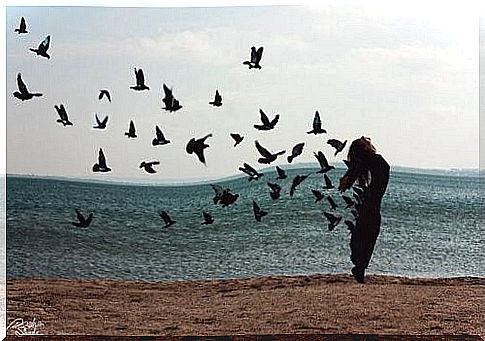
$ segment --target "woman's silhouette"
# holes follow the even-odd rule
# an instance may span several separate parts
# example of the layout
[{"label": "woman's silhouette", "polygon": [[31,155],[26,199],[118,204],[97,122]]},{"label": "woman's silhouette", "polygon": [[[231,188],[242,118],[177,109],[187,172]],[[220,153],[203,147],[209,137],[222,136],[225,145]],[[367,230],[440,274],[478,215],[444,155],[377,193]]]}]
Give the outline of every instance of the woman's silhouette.
[{"label": "woman's silhouette", "polygon": [[350,244],[351,252],[351,261],[355,265],[352,269],[352,273],[355,279],[360,283],[364,283],[364,274],[371,258],[378,235],[380,231],[381,217],[380,213],[381,201],[388,184],[390,167],[381,155],[377,154],[375,148],[371,143],[370,138],[362,137],[352,142],[350,146],[347,158],[349,169],[340,180],[339,190],[342,192],[350,188],[357,181],[359,186],[363,187],[363,193],[361,196],[361,201],[356,206],[358,215],[355,227],[352,231]]}]

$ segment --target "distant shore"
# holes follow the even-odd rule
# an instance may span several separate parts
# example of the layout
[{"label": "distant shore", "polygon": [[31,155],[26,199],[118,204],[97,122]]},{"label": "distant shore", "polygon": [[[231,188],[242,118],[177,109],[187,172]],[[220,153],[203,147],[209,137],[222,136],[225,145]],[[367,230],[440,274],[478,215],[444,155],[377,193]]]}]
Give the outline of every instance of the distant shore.
[{"label": "distant shore", "polygon": [[[146,282],[99,280],[36,279],[16,279],[7,281],[7,325],[17,319],[39,322],[39,332],[44,334],[139,335],[203,335],[316,333],[389,334],[455,334],[480,335],[484,319],[480,315],[480,306],[485,296],[485,278],[468,277],[441,279],[410,278],[393,276],[369,275],[365,285],[356,283],[349,275],[328,275],[260,277],[245,279],[202,281]],[[14,334],[14,329],[10,328],[7,334]]]}]

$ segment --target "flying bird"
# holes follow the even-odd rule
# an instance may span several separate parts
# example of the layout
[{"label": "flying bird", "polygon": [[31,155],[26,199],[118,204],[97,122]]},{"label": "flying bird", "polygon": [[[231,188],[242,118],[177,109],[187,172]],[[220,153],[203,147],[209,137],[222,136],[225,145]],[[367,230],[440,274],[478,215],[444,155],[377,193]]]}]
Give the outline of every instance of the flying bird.
[{"label": "flying bird", "polygon": [[296,175],[293,180],[292,183],[290,190],[290,196],[293,196],[294,192],[296,189],[309,175],[305,175],[301,176],[302,175]]},{"label": "flying bird", "polygon": [[328,132],[324,129],[322,129],[322,124],[318,110],[317,112],[316,110],[313,122],[313,128],[312,130],[307,132],[307,134],[313,134],[317,135],[318,134],[326,133]]},{"label": "flying bird", "polygon": [[331,181],[329,177],[328,178],[327,174],[324,174],[324,187],[322,188],[326,189],[330,189],[334,188],[334,186]]},{"label": "flying bird", "polygon": [[156,132],[156,136],[152,141],[152,145],[155,146],[160,145],[164,145],[170,143],[171,141],[166,139],[160,128],[159,128],[157,124],[155,128]]},{"label": "flying bird", "polygon": [[318,190],[313,189],[311,190],[315,198],[315,203],[319,202],[320,201],[325,197],[322,192]]},{"label": "flying bird", "polygon": [[205,162],[204,150],[210,146],[204,142],[208,137],[212,137],[212,134],[208,134],[202,138],[198,139],[193,138],[187,143],[186,148],[186,152],[189,154],[195,153],[198,157],[199,161],[205,165],[206,160]]},{"label": "flying bird", "polygon": [[166,211],[160,211],[159,214],[160,216],[163,220],[165,224],[164,228],[168,228],[169,227],[175,223],[177,222],[171,219],[171,218]]},{"label": "flying bird", "polygon": [[259,109],[261,122],[262,122],[262,125],[256,125],[255,123],[254,128],[255,128],[259,130],[270,130],[274,128],[277,123],[279,119],[279,114],[276,114],[274,118],[270,121],[266,114],[262,111],[264,110]]},{"label": "flying bird", "polygon": [[280,196],[281,188],[278,184],[269,182],[267,182],[267,184],[270,188],[271,190],[270,195],[273,200],[277,200]]},{"label": "flying bird", "polygon": [[340,140],[334,139],[329,139],[327,142],[327,143],[336,149],[334,156],[335,156],[345,148],[347,141],[341,142]]},{"label": "flying bird", "polygon": [[344,223],[346,224],[348,229],[350,233],[353,233],[355,230],[355,226],[354,222],[349,220],[345,220]]},{"label": "flying bird", "polygon": [[326,198],[330,205],[332,210],[334,210],[338,207],[333,198],[329,195]]},{"label": "flying bird", "polygon": [[133,121],[131,120],[130,119],[129,131],[124,133],[128,138],[137,138],[135,126]]},{"label": "flying bird", "polygon": [[50,42],[50,35],[48,35],[39,45],[37,49],[31,48],[28,49],[33,52],[34,52],[38,55],[44,57],[48,59],[50,59],[50,55],[47,52],[48,48],[49,50]]},{"label": "flying bird", "polygon": [[234,147],[235,147],[240,143],[243,141],[244,137],[239,134],[235,133],[231,133],[230,135],[234,140],[235,142]]},{"label": "flying bird", "polygon": [[221,207],[226,207],[235,203],[239,196],[239,194],[235,194],[231,193],[229,189],[224,189],[220,198],[220,204],[223,206]]},{"label": "flying bird", "polygon": [[287,157],[287,161],[290,163],[292,163],[293,159],[302,154],[304,145],[304,143],[299,143],[293,147],[291,154]]},{"label": "flying bird", "polygon": [[253,208],[254,216],[257,222],[261,222],[262,217],[266,216],[268,213],[260,208],[257,203],[253,200]]},{"label": "flying bird", "polygon": [[136,84],[135,86],[131,86],[130,88],[136,91],[150,90],[148,89],[151,89],[147,86],[145,84],[144,74],[142,69],[140,68],[141,69],[134,68],[136,80]]},{"label": "flying bird", "polygon": [[342,219],[342,217],[340,216],[336,216],[330,213],[324,212],[324,214],[328,221],[329,222],[328,227],[329,231],[331,231],[339,224]]},{"label": "flying bird", "polygon": [[111,97],[109,91],[105,89],[101,89],[98,98],[100,100],[102,100],[103,97],[106,97],[110,103],[111,101]]},{"label": "flying bird", "polygon": [[72,226],[73,225],[77,227],[87,228],[90,224],[93,218],[93,213],[90,213],[87,218],[77,209],[75,209],[76,214],[77,216],[78,222],[72,222]]},{"label": "flying bird", "polygon": [[276,170],[278,175],[276,179],[282,180],[283,179],[287,178],[287,176],[284,170],[282,169],[278,166],[276,166]]},{"label": "flying bird", "polygon": [[319,151],[317,152],[319,153],[314,153],[314,154],[318,161],[320,165],[320,170],[316,172],[318,173],[325,173],[335,168],[334,166],[330,166],[323,152]]},{"label": "flying bird", "polygon": [[106,161],[102,148],[99,149],[98,159],[98,163],[95,163],[92,168],[93,172],[110,172],[111,170],[112,169],[108,167],[106,163]]},{"label": "flying bird", "polygon": [[38,97],[42,96],[42,93],[30,93],[27,88],[21,77],[21,73],[18,73],[17,78],[17,82],[18,90],[20,91],[16,91],[13,93],[14,97],[15,97],[23,101],[32,99],[34,97]]},{"label": "flying bird", "polygon": [[163,109],[170,112],[174,112],[182,108],[182,107],[179,102],[173,95],[172,90],[168,88],[165,84],[163,84],[164,96],[163,100],[161,101],[165,104],[165,108],[164,106]]},{"label": "flying bird", "polygon": [[156,171],[153,167],[154,165],[158,165],[161,163],[158,161],[154,161],[148,162],[142,161],[139,167],[140,168],[144,168],[145,171],[150,174],[155,174],[156,172]]},{"label": "flying bird", "polygon": [[20,21],[19,28],[15,28],[17,29],[13,30],[19,34],[24,34],[29,32],[26,29],[26,24],[25,19],[23,16]]},{"label": "flying bird", "polygon": [[222,106],[222,97],[219,93],[217,89],[216,91],[214,101],[208,103],[214,106],[218,107]]},{"label": "flying bird", "polygon": [[204,211],[203,214],[204,222],[202,222],[202,225],[212,224],[214,221],[213,217],[208,213]]},{"label": "flying bird", "polygon": [[346,209],[350,208],[355,205],[355,202],[352,200],[353,199],[345,195],[342,195],[342,197],[344,200],[346,204]]},{"label": "flying bird", "polygon": [[92,127],[95,129],[105,129],[107,125],[108,117],[109,116],[105,116],[103,120],[101,121],[98,116],[99,115],[95,114],[95,117],[97,125],[97,126]]},{"label": "flying bird", "polygon": [[214,204],[216,204],[220,203],[222,197],[224,192],[224,190],[221,186],[217,185],[210,184],[213,189],[215,193],[215,197],[214,195],[213,200]]},{"label": "flying bird", "polygon": [[257,180],[265,174],[261,173],[260,173],[247,163],[245,163],[244,162],[243,167],[239,167],[239,170],[243,172],[249,176],[248,181],[255,180]]},{"label": "flying bird", "polygon": [[263,47],[261,47],[256,50],[255,46],[251,47],[251,57],[250,61],[245,61],[244,60],[243,65],[248,65],[249,67],[249,69],[254,68],[261,69],[260,63],[262,56],[263,51]]},{"label": "flying bird", "polygon": [[269,151],[259,144],[259,143],[256,139],[255,144],[255,145],[258,151],[263,157],[258,159],[258,162],[262,164],[269,164],[274,161],[275,161],[278,156],[283,154],[287,151],[283,150],[273,154],[269,152]]},{"label": "flying bird", "polygon": [[57,120],[58,123],[62,123],[64,127],[65,126],[72,126],[73,124],[71,121],[70,123],[67,113],[63,104],[61,104],[60,107],[56,105],[54,106],[60,118],[58,119]]}]

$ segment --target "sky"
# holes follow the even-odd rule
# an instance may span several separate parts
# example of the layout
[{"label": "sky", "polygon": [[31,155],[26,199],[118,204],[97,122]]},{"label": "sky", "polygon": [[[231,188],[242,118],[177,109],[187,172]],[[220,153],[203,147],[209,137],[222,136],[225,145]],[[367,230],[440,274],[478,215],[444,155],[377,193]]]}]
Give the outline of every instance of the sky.
[{"label": "sky", "polygon": [[[197,180],[235,175],[244,161],[260,169],[254,140],[273,151],[290,150],[296,143],[305,142],[303,153],[295,162],[316,162],[312,152],[322,150],[332,162],[340,162],[348,150],[334,157],[332,148],[325,143],[330,137],[350,141],[363,135],[371,137],[378,150],[392,165],[422,168],[479,168],[479,88],[478,17],[472,12],[420,11],[354,5],[350,6],[273,6],[251,7],[171,8],[49,7],[8,7],[6,11],[6,40],[7,173],[94,178],[177,180]],[[207,166],[185,152],[185,145],[193,137],[198,138],[212,132],[206,152]],[[172,114],[161,109],[162,83],[171,87],[184,108]],[[18,71],[31,92],[43,92],[42,97],[23,102],[13,97]],[[259,122],[259,108],[271,117],[277,112],[281,118],[273,131],[261,132],[252,127]],[[249,58],[251,46],[265,46],[260,70],[250,70],[241,63]],[[102,146],[112,173],[99,175],[90,172]],[[27,49],[37,46],[47,35],[51,35],[50,60],[36,56]],[[134,67],[143,69],[150,91],[136,92],[128,88],[135,84]],[[74,126],[66,128],[56,122],[57,116],[54,105],[64,104]],[[320,113],[327,135],[308,135],[316,109]],[[155,125],[159,125],[172,144],[156,147],[151,145]],[[159,160],[158,173],[150,176],[138,167],[142,160]],[[94,130],[94,114],[109,116],[108,127],[103,131]],[[19,36],[13,32],[22,16],[26,17],[29,33]],[[216,108],[208,105],[217,88],[223,95],[223,107]],[[131,119],[135,122],[139,138],[130,140],[124,135]],[[110,89],[113,103],[98,100],[99,89]],[[233,131],[245,136],[244,142],[235,148],[229,135]],[[271,165],[287,166],[286,155]]]}]

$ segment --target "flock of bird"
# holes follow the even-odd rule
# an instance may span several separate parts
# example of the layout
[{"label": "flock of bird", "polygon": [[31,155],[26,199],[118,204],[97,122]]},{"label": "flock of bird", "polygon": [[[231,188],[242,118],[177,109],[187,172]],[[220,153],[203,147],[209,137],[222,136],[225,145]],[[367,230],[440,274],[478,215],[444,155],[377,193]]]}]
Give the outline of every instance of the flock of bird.
[{"label": "flock of bird", "polygon": [[[201,163],[206,164],[204,150],[211,146],[205,141],[213,135],[208,134],[200,138],[191,138],[186,145],[186,153],[195,154]],[[226,207],[235,203],[239,196],[228,188],[223,188],[219,185],[211,185],[215,193],[212,203]],[[327,173],[336,168],[328,163],[327,159],[321,150],[314,154],[321,168],[315,173],[323,174],[322,185],[322,190],[330,190],[334,187]],[[354,186],[353,198],[342,194],[343,200],[355,219],[358,215],[358,206],[362,203],[363,188],[359,186]],[[260,156],[258,163],[268,165],[276,161],[278,157],[285,154],[286,150],[272,152],[255,140],[254,144]],[[169,112],[174,112],[180,110],[182,106],[174,96],[172,90],[167,85],[163,84],[164,97],[162,99],[163,109]],[[277,181],[287,178],[286,171],[276,165],[276,172],[277,176],[273,182],[267,182],[272,200],[279,200],[282,188]],[[261,131],[268,131],[273,130],[279,121],[280,116],[276,113],[271,120],[264,111],[260,109],[260,122],[254,124],[254,128]],[[42,96],[42,93],[31,93],[22,79],[22,75],[18,72],[17,77],[18,91],[13,92],[13,96],[23,101]],[[242,62],[250,69],[262,69],[260,64],[263,52],[263,47],[256,48],[252,46],[250,60]],[[141,68],[134,68],[136,85],[129,87],[135,91],[149,91],[150,89],[145,83],[144,73]],[[108,165],[102,148],[99,148],[98,160],[92,167],[92,171],[104,173],[112,171]],[[41,57],[50,59],[48,52],[50,44],[50,34],[35,48],[28,49]],[[245,162],[239,170],[247,175],[249,181],[256,181],[265,175]],[[53,105],[59,117],[56,121],[64,126],[73,126],[63,104]],[[315,111],[312,128],[305,133],[317,135],[328,133],[323,127],[319,112]],[[333,212],[338,206],[331,195],[325,194],[319,189],[311,189],[317,203],[326,198]],[[71,224],[78,227],[87,227],[91,224],[93,217],[92,212],[86,218],[79,210],[75,209],[78,221]],[[166,139],[158,124],[155,128],[155,136],[152,142],[152,146],[162,146],[172,142]],[[334,213],[323,212],[328,222],[328,229],[332,231],[339,224],[343,217]],[[304,146],[304,141],[295,145],[287,157],[287,162],[292,163],[294,159],[302,154]],[[293,178],[289,194],[293,196],[299,185],[309,177],[312,173],[305,175],[297,175]],[[150,174],[156,173],[154,166],[160,165],[160,161],[142,161],[139,168]],[[264,210],[253,200],[253,210],[255,221],[260,222],[269,213]],[[343,151],[347,142],[328,138],[327,143],[335,149],[334,156]],[[176,223],[167,212],[162,210],[159,214],[166,229]],[[95,113],[96,125],[93,129],[107,129],[108,115],[101,120]],[[135,124],[131,119],[128,131],[123,134],[129,138],[137,138]],[[28,34],[25,18],[21,17],[19,27],[14,30],[19,34]],[[217,107],[223,106],[221,94],[216,90],[214,99],[208,104]],[[244,140],[244,136],[237,133],[229,133],[230,137],[235,141],[233,147],[237,147]],[[111,94],[106,88],[99,91],[98,99],[111,101]],[[202,224],[212,224],[215,220],[210,214],[204,211]],[[351,220],[344,220],[350,232],[355,228],[355,223]]]}]

